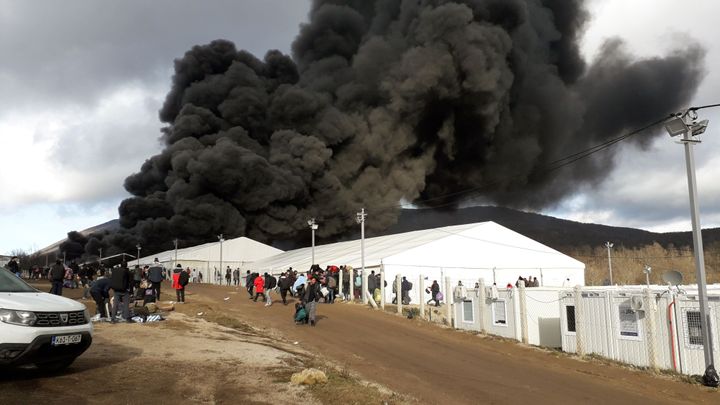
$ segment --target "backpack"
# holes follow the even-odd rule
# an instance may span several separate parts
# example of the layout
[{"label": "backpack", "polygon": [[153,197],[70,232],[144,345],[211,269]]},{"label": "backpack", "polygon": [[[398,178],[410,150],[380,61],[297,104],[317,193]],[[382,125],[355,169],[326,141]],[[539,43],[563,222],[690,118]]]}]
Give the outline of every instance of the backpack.
[{"label": "backpack", "polygon": [[268,288],[270,288],[271,289],[276,287],[277,283],[277,281],[275,277],[270,275],[269,277],[268,284]]}]

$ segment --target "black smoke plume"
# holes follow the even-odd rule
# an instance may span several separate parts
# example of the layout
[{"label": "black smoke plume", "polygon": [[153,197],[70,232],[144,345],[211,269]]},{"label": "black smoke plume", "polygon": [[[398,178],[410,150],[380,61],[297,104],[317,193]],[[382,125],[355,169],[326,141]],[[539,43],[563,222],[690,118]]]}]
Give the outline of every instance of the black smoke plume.
[{"label": "black smoke plume", "polygon": [[129,250],[138,242],[150,248],[168,248],[176,236],[190,243],[212,240],[221,233],[229,237],[242,235],[268,242],[291,238],[307,230],[307,219],[313,217],[320,223],[319,237],[332,238],[355,228],[355,213],[363,206],[369,211],[368,227],[379,231],[396,222],[399,202],[428,206],[455,206],[471,200],[535,209],[551,205],[583,184],[599,182],[614,162],[611,154],[596,154],[565,169],[546,172],[549,163],[663,117],[687,104],[703,77],[704,51],[697,45],[678,50],[666,56],[639,60],[625,51],[620,40],[609,40],[594,61],[585,61],[579,51],[579,41],[589,17],[581,0],[316,0],[292,47],[292,57],[271,50],[261,60],[224,39],[193,48],[176,62],[172,85],[159,116],[167,125],[161,135],[166,147],[126,180],[125,187],[133,196],[119,206],[122,231],[105,237],[104,242]]}]

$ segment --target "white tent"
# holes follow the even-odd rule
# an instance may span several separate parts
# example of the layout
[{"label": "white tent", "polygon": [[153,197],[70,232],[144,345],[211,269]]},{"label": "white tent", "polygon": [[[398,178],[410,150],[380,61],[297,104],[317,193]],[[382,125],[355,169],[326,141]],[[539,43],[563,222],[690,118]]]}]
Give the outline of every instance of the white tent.
[{"label": "white tent", "polygon": [[176,264],[181,264],[184,268],[188,267],[202,272],[204,281],[209,282],[214,281],[207,277],[208,271],[217,269],[221,271],[229,265],[232,269],[238,268],[242,270],[249,269],[251,264],[257,260],[282,253],[283,251],[245,237],[225,240],[222,244],[222,258],[220,242],[213,242],[177,250],[177,259],[175,249],[140,258],[140,265],[150,265],[156,257],[163,266],[169,269],[175,267]]},{"label": "white tent", "polygon": [[[533,276],[538,278],[543,286],[584,285],[584,264],[553,249],[493,222],[484,222],[416,231],[365,239],[365,267],[369,270],[379,271],[382,265],[389,285],[397,273],[414,283],[410,296],[414,304],[420,299],[418,284],[420,274],[427,278],[426,287],[436,279],[443,287],[445,277],[450,277],[454,286],[458,280],[471,287],[481,277],[489,285],[495,282],[502,287],[509,283],[514,284],[519,276]],[[361,240],[354,240],[315,247],[315,262],[323,267],[327,265],[349,265],[358,270],[361,264]],[[252,266],[255,271],[279,272],[291,267],[299,271],[307,270],[311,265],[312,248],[301,248],[256,261]],[[390,297],[392,288],[388,288],[386,298]]]}]

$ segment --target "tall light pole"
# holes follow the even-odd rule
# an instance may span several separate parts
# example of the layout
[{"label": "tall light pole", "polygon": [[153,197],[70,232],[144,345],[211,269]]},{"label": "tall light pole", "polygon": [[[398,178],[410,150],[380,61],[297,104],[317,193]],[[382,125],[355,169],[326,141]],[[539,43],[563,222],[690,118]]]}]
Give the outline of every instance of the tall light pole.
[{"label": "tall light pole", "polygon": [[[223,243],[224,241],[223,234],[221,234],[217,236],[220,244],[220,268],[221,276],[224,271],[223,266]],[[222,281],[220,281],[220,284],[222,284]]]},{"label": "tall light pole", "polygon": [[697,137],[703,133],[708,126],[709,120],[697,121],[697,111],[692,108],[671,118],[665,122],[665,128],[671,137],[682,135],[681,141],[684,145],[692,226],[696,274],[701,320],[701,330],[703,337],[703,347],[706,369],[703,378],[705,385],[709,385],[713,381],[717,381],[718,376],[715,370],[709,328],[707,290],[704,263],[704,255],[699,214],[699,205],[697,199],[697,186],[695,172],[693,145],[701,142]]},{"label": "tall light pole", "polygon": [[177,267],[177,257],[178,243],[178,239],[176,238],[173,240],[174,244],[174,248],[175,252],[174,257],[174,264],[173,268]]},{"label": "tall light pole", "polygon": [[311,230],[312,245],[311,252],[311,266],[315,264],[315,232],[318,228],[318,224],[316,222],[315,218],[312,218],[307,221],[307,223]]},{"label": "tall light pole", "polygon": [[649,276],[652,270],[650,266],[646,264],[644,266],[643,272],[646,276],[646,283],[648,289],[650,286]]},{"label": "tall light pole", "polygon": [[610,285],[613,285],[613,275],[612,270],[611,253],[610,249],[614,246],[612,242],[607,241],[605,244],[608,253],[608,257],[609,277],[609,281]]},{"label": "tall light pole", "polygon": [[362,279],[360,296],[361,294],[361,300],[365,305],[367,302],[367,276],[365,270],[365,260],[364,245],[365,233],[364,228],[365,222],[367,215],[362,207],[361,212],[356,214],[356,219],[357,223],[361,225],[361,279]]},{"label": "tall light pole", "polygon": [[141,245],[139,243],[136,245],[137,251],[137,264],[139,267],[140,263],[140,257]]}]

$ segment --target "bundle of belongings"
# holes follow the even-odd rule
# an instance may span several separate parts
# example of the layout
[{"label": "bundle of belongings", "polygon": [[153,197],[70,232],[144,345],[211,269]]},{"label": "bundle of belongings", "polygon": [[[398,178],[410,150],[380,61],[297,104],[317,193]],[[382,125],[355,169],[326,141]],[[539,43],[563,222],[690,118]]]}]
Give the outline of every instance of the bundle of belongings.
[{"label": "bundle of belongings", "polygon": [[296,324],[307,324],[308,322],[308,314],[304,304],[298,302],[298,303],[295,304],[295,309],[294,320]]}]

